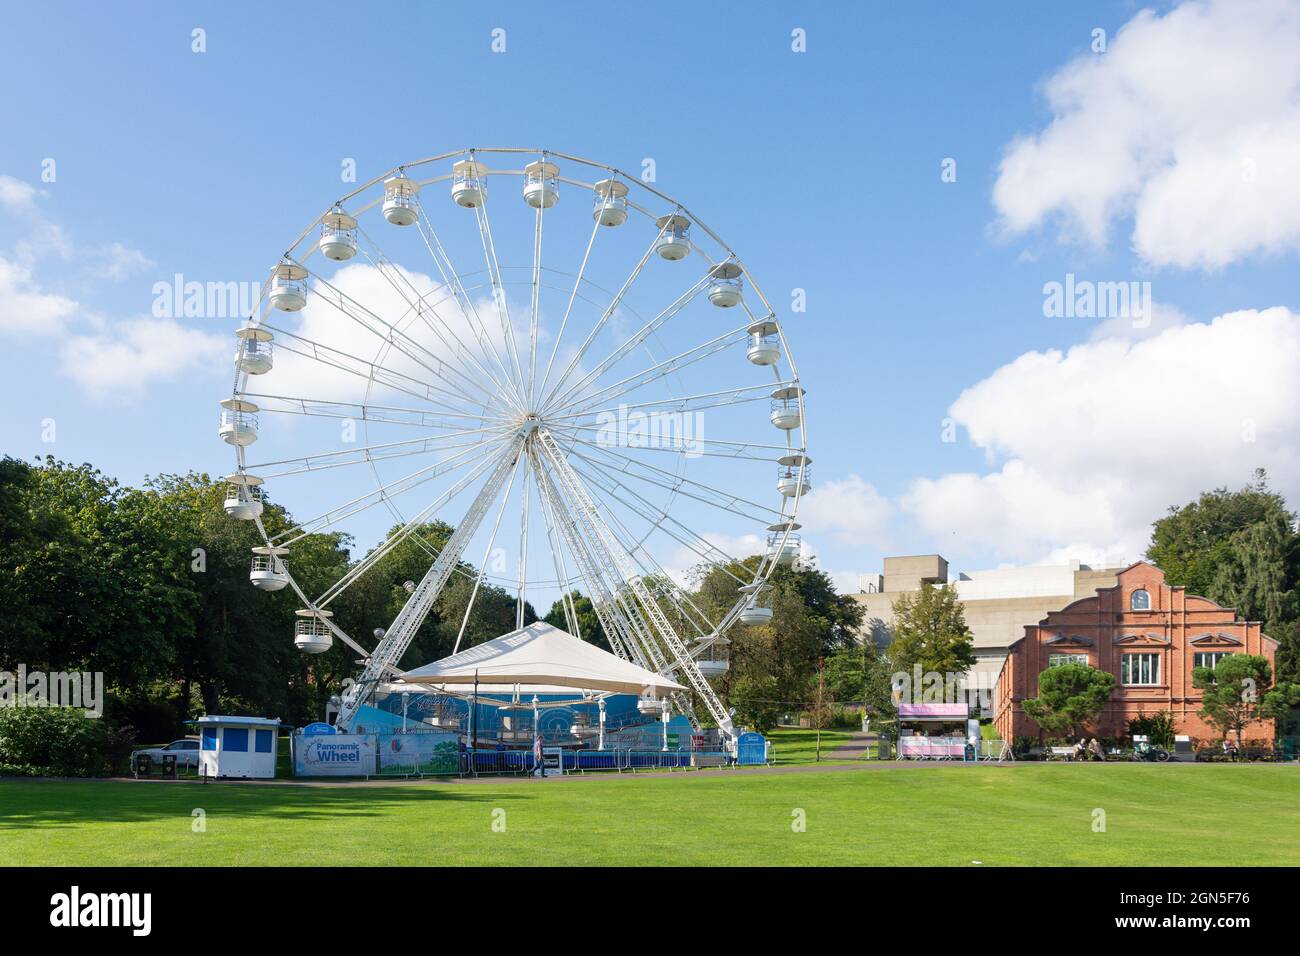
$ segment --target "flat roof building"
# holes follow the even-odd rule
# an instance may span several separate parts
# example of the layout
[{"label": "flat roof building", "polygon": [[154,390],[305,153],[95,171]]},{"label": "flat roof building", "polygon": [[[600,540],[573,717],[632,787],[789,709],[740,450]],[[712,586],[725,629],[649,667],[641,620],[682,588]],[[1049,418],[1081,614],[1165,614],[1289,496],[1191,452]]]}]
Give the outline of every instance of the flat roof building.
[{"label": "flat roof building", "polygon": [[1001,670],[1011,644],[1024,636],[1025,624],[1035,622],[1077,600],[1094,595],[1098,588],[1114,586],[1120,567],[1094,568],[1076,561],[1060,564],[1004,568],[960,573],[950,582],[949,562],[939,554],[885,557],[882,573],[862,576],[855,599],[864,607],[864,619],[860,637],[885,648],[892,639],[893,601],[902,594],[919,591],[923,583],[951,585],[956,591],[972,634],[977,662],[970,672],[991,688]]}]

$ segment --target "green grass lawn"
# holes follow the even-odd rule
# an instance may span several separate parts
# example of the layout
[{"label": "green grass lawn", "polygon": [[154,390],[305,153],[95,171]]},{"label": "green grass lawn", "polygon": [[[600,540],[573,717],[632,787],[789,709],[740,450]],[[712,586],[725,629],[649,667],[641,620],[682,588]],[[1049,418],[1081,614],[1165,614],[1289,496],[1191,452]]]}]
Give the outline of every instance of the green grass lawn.
[{"label": "green grass lawn", "polygon": [[[779,766],[787,765],[816,763],[816,731],[804,729],[773,729],[766,734],[776,754],[775,764]],[[825,762],[834,750],[849,740],[851,735],[848,730],[821,730],[821,759]]]},{"label": "green grass lawn", "polygon": [[[1157,866],[1271,864],[1295,865],[1300,857],[1300,767],[1262,765],[1023,764],[1009,767],[953,766],[868,770],[834,769],[784,773],[751,770],[481,783],[424,783],[321,787],[107,781],[0,781],[0,862],[9,864],[140,865],[514,864],[777,864],[960,865],[1107,864]],[[205,812],[206,833],[191,832],[196,808]],[[806,832],[791,831],[796,809],[806,815]],[[1096,809],[1105,811],[1106,832],[1092,830]],[[503,810],[506,832],[494,830]]]}]

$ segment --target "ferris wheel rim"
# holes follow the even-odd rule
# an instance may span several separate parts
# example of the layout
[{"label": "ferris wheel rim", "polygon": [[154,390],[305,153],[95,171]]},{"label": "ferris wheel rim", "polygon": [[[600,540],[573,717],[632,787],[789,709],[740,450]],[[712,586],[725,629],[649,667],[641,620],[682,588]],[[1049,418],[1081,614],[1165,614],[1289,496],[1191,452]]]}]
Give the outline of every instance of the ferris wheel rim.
[{"label": "ferris wheel rim", "polygon": [[[466,148],[399,165],[363,184],[328,206],[324,213],[310,224],[284,254],[282,261],[303,265],[318,250],[313,243],[300,258],[295,253],[327,216],[342,214],[359,221],[364,213],[376,207],[381,200],[376,199],[343,214],[344,205],[394,175],[405,175],[407,171],[455,157],[489,154],[512,154],[540,156],[578,163],[603,171],[609,175],[594,183],[558,176],[558,181],[599,193],[598,183],[612,181],[642,188],[686,217],[692,225],[700,228],[725,251],[726,256],[715,262],[700,250],[711,270],[721,263],[735,263],[748,279],[748,286],[758,298],[772,324],[779,341],[782,357],[790,370],[784,380],[785,386],[797,389],[798,427],[787,431],[788,438],[797,430],[800,439],[797,450],[805,459],[808,440],[801,381],[783,324],[775,321],[775,312],[755,280],[729,245],[683,204],[640,179],[617,168],[555,151],[518,148]],[[783,547],[795,527],[799,504],[806,494],[801,482],[795,494],[782,497],[780,510],[772,509],[783,521],[772,522],[772,528],[785,523],[781,543]],[[763,583],[769,580],[777,564],[760,555],[755,575]],[[237,397],[247,393],[248,373],[237,373],[233,395]],[[238,473],[246,474],[246,446],[235,445]],[[289,582],[308,608],[317,609],[315,604],[302,591],[288,569]],[[276,547],[277,538],[272,537],[258,518],[257,527],[267,547]],[[490,176],[523,176],[525,170],[491,169],[485,173]],[[628,208],[652,219],[656,218],[654,211],[629,200]],[[738,601],[727,616],[729,623],[725,628],[720,622],[716,633],[721,636],[734,622],[735,612],[744,601]],[[449,174],[416,181],[421,186],[449,180]],[[262,288],[257,307],[260,311],[269,293],[270,280]],[[484,575],[483,580],[513,583],[510,579]],[[367,396],[377,384],[372,374],[367,383]],[[380,351],[387,352],[393,347],[391,342],[381,343]],[[551,583],[537,578],[534,583],[561,584],[561,578]],[[572,273],[564,273],[549,266],[547,270],[572,277]],[[474,275],[491,271],[486,269],[463,275]],[[373,468],[374,463],[367,450],[366,459]],[[796,451],[795,445],[785,445],[788,452]],[[806,465],[800,464],[801,477]],[[577,579],[564,579],[567,584]],[[504,433],[498,440],[505,441]]]}]

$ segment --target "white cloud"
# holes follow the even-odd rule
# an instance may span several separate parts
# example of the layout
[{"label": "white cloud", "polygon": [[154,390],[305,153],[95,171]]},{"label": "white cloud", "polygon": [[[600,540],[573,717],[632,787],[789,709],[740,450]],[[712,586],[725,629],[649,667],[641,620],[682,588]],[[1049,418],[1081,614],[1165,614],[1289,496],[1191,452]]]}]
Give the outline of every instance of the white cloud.
[{"label": "white cloud", "polygon": [[0,332],[30,337],[51,335],[59,332],[67,320],[77,313],[79,306],[74,300],[41,289],[34,280],[30,266],[0,256]]},{"label": "white cloud", "polygon": [[35,206],[36,190],[31,184],[7,175],[0,174],[0,206],[11,212],[24,212],[33,210]]},{"label": "white cloud", "polygon": [[1067,351],[1028,352],[963,392],[949,412],[996,467],[989,472],[953,474],[915,481],[899,505],[938,541],[955,536],[962,550],[1020,562],[1088,554],[1136,558],[1146,546],[1150,523],[1172,504],[1180,504],[1211,487],[1244,485],[1254,467],[1266,467],[1284,495],[1300,496],[1300,317],[1285,307],[1228,313],[1209,322],[1174,326],[1140,342],[1111,339],[1079,345]]},{"label": "white cloud", "polygon": [[1067,237],[1102,244],[1115,218],[1133,216],[1132,244],[1148,264],[1216,269],[1255,253],[1277,253],[1300,249],[1300,192],[1294,180],[1300,165],[1300,7],[1291,0],[1213,0],[1182,4],[1162,17],[1144,9],[1119,31],[1104,54],[1087,54],[1070,61],[1046,82],[1045,93],[1054,118],[1044,130],[1009,144],[992,197],[1006,229],[1021,233],[1057,216]]},{"label": "white cloud", "polygon": [[871,485],[854,473],[844,479],[832,479],[814,483],[814,491],[800,501],[798,519],[805,529],[805,534],[830,534],[841,542],[860,546],[879,538],[893,511],[892,504]]},{"label": "white cloud", "polygon": [[91,266],[90,273],[94,278],[107,279],[117,281],[131,274],[157,266],[155,262],[138,250],[129,247],[119,242],[113,242],[96,257],[97,261]]},{"label": "white cloud", "polygon": [[76,382],[94,399],[138,402],[151,384],[228,366],[233,349],[230,339],[184,327],[174,320],[148,317],[116,322],[102,333],[69,337],[62,350],[62,371]]}]

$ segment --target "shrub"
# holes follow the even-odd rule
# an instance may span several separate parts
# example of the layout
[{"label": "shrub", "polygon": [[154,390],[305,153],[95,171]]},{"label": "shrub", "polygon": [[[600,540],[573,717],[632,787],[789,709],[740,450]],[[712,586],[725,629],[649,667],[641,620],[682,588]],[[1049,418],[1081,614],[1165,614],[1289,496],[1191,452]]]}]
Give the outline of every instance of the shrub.
[{"label": "shrub", "polygon": [[78,709],[49,707],[13,707],[0,709],[0,773],[24,775],[96,776],[114,772],[123,765],[129,753],[131,738],[129,730],[112,728],[106,720],[88,717]]}]

